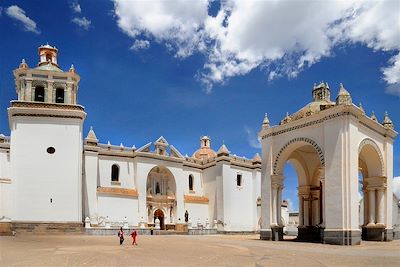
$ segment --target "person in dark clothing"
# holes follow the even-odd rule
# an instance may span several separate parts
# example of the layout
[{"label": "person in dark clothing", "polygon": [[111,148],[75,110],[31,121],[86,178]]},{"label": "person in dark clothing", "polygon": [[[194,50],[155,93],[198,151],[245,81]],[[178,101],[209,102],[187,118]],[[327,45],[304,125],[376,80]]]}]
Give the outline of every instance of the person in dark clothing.
[{"label": "person in dark clothing", "polygon": [[124,233],[122,228],[122,226],[118,232],[118,236],[120,239],[120,244],[121,246],[124,241]]}]

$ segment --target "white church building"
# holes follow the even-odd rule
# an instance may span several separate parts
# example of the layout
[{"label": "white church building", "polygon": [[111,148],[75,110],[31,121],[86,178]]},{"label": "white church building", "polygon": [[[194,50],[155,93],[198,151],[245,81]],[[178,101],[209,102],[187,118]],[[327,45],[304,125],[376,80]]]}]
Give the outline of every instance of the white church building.
[{"label": "white church building", "polygon": [[118,226],[124,224],[133,227],[153,227],[158,217],[160,229],[176,229],[177,225],[186,223],[225,232],[246,231],[255,231],[259,229],[261,185],[261,158],[257,153],[252,160],[232,155],[224,144],[215,152],[211,147],[211,139],[206,136],[201,137],[199,149],[190,156],[185,156],[162,136],[140,148],[119,146],[100,143],[92,128],[83,139],[83,124],[87,114],[77,100],[80,78],[73,66],[67,71],[61,70],[57,62],[58,49],[49,45],[42,45],[38,49],[40,59],[37,66],[31,69],[24,60],[14,72],[17,100],[11,101],[8,111],[11,136],[0,135],[0,224],[4,228],[23,223],[38,223],[81,224],[86,221],[91,227]]},{"label": "white church building", "polygon": [[[73,230],[74,227],[82,229],[83,222],[90,229],[114,229],[121,226],[181,231],[188,228],[211,229],[215,232],[260,232],[260,238],[266,240],[282,240],[284,232],[292,231],[288,224],[296,225],[299,240],[309,240],[342,245],[358,245],[361,239],[387,241],[399,234],[398,198],[394,204],[392,191],[393,169],[393,143],[397,133],[386,113],[380,123],[374,114],[368,117],[362,107],[355,106],[348,91],[341,85],[336,101],[332,101],[330,87],[324,83],[314,86],[310,103],[291,115],[287,114],[278,125],[272,127],[266,115],[259,135],[262,145],[262,158],[257,154],[251,159],[233,155],[224,144],[215,152],[211,146],[211,139],[207,136],[200,137],[200,148],[190,156],[185,156],[162,136],[138,148],[99,142],[92,127],[87,134],[83,132],[83,124],[87,114],[77,100],[80,78],[73,66],[67,71],[61,70],[57,62],[58,49],[49,45],[38,47],[40,60],[37,66],[31,69],[24,60],[14,72],[17,100],[11,101],[8,110],[10,136],[0,135],[0,234],[20,230],[32,231],[45,225],[44,231],[55,229]],[[294,165],[298,178],[299,211],[293,224],[286,204],[282,199],[285,180],[284,166],[288,162]]]}]

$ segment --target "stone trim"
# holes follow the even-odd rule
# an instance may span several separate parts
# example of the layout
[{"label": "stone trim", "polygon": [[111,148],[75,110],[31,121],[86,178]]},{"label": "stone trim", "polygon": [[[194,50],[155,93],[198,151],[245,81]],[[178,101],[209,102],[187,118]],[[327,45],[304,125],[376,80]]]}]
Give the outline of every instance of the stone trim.
[{"label": "stone trim", "polygon": [[15,107],[32,108],[37,108],[54,109],[73,110],[75,110],[84,111],[84,107],[80,105],[73,105],[58,103],[35,102],[20,101],[11,101],[11,107]]},{"label": "stone trim", "polygon": [[209,199],[207,197],[203,196],[196,196],[184,195],[184,202],[187,203],[192,203],[203,204],[207,204],[209,203]]},{"label": "stone trim", "polygon": [[298,137],[293,139],[292,139],[283,146],[278,153],[274,161],[273,168],[273,174],[275,175],[279,174],[277,173],[277,169],[281,154],[285,151],[284,150],[292,144],[296,143],[297,142],[305,142],[309,144],[315,148],[317,152],[320,162],[323,167],[325,166],[325,161],[323,152],[316,142],[309,138],[305,137]]},{"label": "stone trim", "polygon": [[44,117],[61,118],[66,118],[70,119],[70,118],[74,119],[78,119],[82,120],[84,119],[80,116],[74,116],[58,115],[40,114],[31,114],[25,113],[27,114],[21,113],[19,114],[15,114],[11,116],[16,117]]},{"label": "stone trim", "polygon": [[339,112],[324,117],[320,119],[308,122],[281,130],[276,132],[272,132],[262,136],[262,139],[265,139],[272,136],[275,136],[303,128],[321,123],[325,121],[333,119],[338,117],[345,116],[352,116],[358,119],[358,117],[354,114],[350,112]]},{"label": "stone trim", "polygon": [[98,187],[97,189],[97,193],[100,194],[117,195],[131,197],[137,198],[139,195],[136,189],[121,188],[107,187]]},{"label": "stone trim", "polygon": [[9,178],[0,178],[0,183],[11,184],[12,182],[13,181]]},{"label": "stone trim", "polygon": [[378,155],[381,165],[381,175],[384,176],[384,162],[383,157],[381,151],[378,146],[373,140],[369,138],[365,138],[360,142],[358,150],[358,155],[360,155],[361,151],[365,145],[370,145],[374,148]]}]

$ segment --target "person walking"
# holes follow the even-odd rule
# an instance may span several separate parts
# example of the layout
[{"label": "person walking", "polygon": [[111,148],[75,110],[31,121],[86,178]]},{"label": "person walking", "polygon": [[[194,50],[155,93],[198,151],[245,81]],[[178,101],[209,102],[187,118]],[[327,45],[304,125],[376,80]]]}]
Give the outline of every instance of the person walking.
[{"label": "person walking", "polygon": [[138,245],[136,241],[137,233],[137,232],[134,228],[131,234],[132,240],[132,245],[134,245],[134,244]]},{"label": "person walking", "polygon": [[118,236],[120,239],[120,244],[121,246],[124,241],[124,233],[122,228],[122,226],[118,232]]}]

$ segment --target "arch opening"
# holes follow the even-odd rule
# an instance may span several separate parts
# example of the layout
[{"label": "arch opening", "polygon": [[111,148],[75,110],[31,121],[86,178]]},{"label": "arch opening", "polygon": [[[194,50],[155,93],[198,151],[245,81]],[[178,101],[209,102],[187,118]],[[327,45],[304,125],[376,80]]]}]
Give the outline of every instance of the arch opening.
[{"label": "arch opening", "polygon": [[374,141],[370,139],[364,139],[360,144],[359,148],[358,167],[358,176],[360,200],[359,201],[359,218],[362,235],[362,240],[381,240],[386,227],[386,211],[385,200],[387,196],[386,187],[386,178],[384,175],[384,168],[382,155],[380,149]]},{"label": "arch opening", "polygon": [[[296,236],[296,240],[303,241],[322,242],[324,227],[324,157],[322,151],[315,142],[309,142],[302,140],[291,141],[280,150],[276,158],[274,167],[275,173],[272,177],[272,202],[273,206],[272,215],[272,227],[282,228],[282,234],[284,234]],[[297,201],[288,201],[292,203],[297,203],[298,209],[291,214],[288,208],[288,202],[282,199],[282,194],[287,195],[285,190],[290,191],[292,197],[297,197]]]},{"label": "arch opening", "polygon": [[36,86],[35,88],[35,92],[34,101],[40,102],[44,102],[45,93],[44,88],[43,86]]},{"label": "arch opening", "polygon": [[[149,225],[154,225],[156,217],[155,211],[159,210],[163,212],[163,228],[160,229],[174,229],[175,225],[176,217],[176,185],[175,178],[170,170],[164,166],[154,166],[150,171],[147,177],[146,190],[146,201],[148,212],[148,216],[147,220]],[[158,213],[161,217],[161,213]],[[161,219],[159,220],[161,225]]]}]

